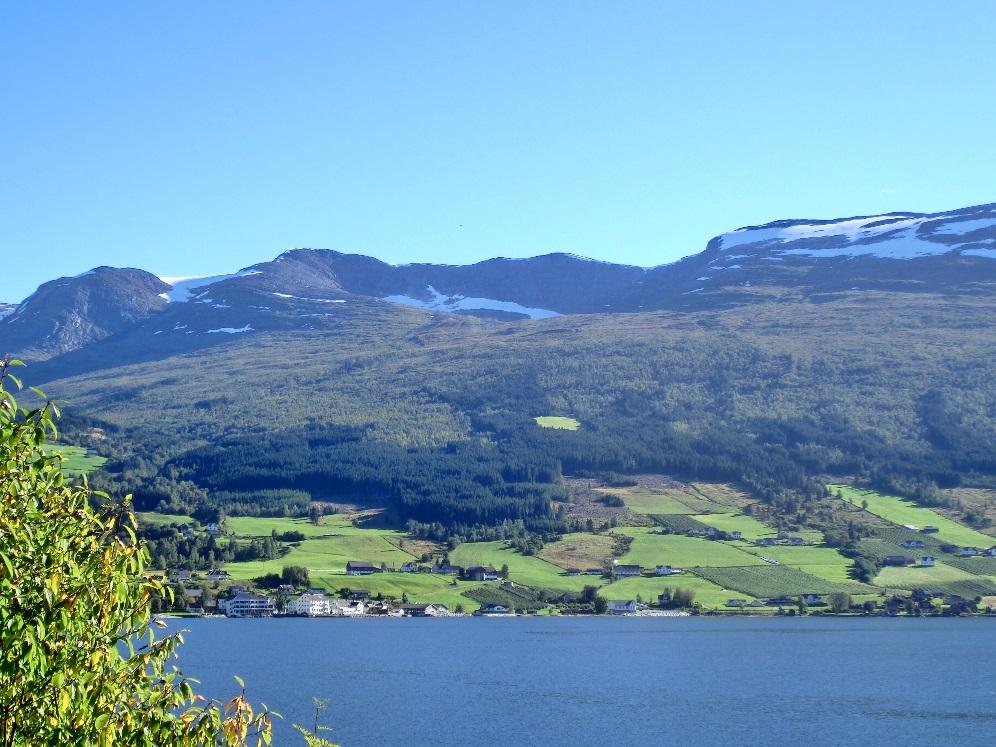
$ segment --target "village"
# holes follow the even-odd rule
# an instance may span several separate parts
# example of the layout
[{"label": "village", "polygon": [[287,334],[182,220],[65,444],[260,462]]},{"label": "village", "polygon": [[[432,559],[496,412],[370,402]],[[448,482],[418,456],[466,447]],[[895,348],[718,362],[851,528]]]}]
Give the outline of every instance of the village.
[{"label": "village", "polygon": [[[977,600],[938,591],[915,590],[908,596],[895,595],[879,601],[866,600],[855,606],[847,594],[806,593],[797,595],[778,595],[763,599],[726,599],[726,610],[704,609],[694,603],[694,594],[679,587],[662,592],[651,602],[638,599],[605,599],[589,593],[590,609],[578,608],[567,595],[544,610],[516,607],[514,603],[489,602],[468,614],[460,604],[451,609],[443,603],[410,602],[405,594],[399,600],[358,588],[344,588],[337,594],[320,587],[301,588],[290,583],[280,585],[271,595],[234,582],[227,570],[213,569],[200,575],[183,569],[170,574],[169,583],[182,585],[191,602],[184,611],[184,615],[238,618],[258,618],[278,616],[355,618],[368,617],[412,617],[505,616],[575,614],[605,614],[619,616],[674,616],[732,614],[798,615],[811,614],[852,614],[885,616],[912,615],[961,615],[981,612],[992,614],[991,607],[980,611]],[[441,562],[427,568],[410,561],[400,568],[399,573],[428,573],[475,581],[493,582],[498,590],[510,595],[523,588],[508,578],[508,568],[496,569],[492,565],[464,567]],[[569,568],[564,575],[605,577],[611,580],[648,576],[679,577],[686,571],[664,563],[647,570],[640,565],[613,563],[609,567]],[[370,576],[387,572],[385,568],[367,560],[351,560],[346,563],[346,576]],[[209,602],[200,588],[191,585],[198,581],[225,583],[224,593]],[[911,557],[886,558],[886,565],[904,566],[917,562]],[[996,546],[973,554],[996,557]],[[920,566],[931,567],[934,559],[924,555]]]}]

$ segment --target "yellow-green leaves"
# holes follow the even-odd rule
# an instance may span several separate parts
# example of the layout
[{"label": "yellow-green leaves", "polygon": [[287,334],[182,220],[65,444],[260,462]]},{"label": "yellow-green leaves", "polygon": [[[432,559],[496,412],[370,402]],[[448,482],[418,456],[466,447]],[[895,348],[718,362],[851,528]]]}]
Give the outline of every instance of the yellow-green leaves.
[{"label": "yellow-green leaves", "polygon": [[148,606],[149,597],[169,592],[160,583],[142,578],[149,557],[136,534],[134,516],[123,507],[109,512],[95,510],[90,503],[104,496],[62,479],[60,458],[45,455],[42,448],[48,434],[54,434],[58,409],[38,390],[31,391],[46,403],[33,409],[21,409],[4,383],[22,384],[8,370],[21,362],[0,360],[0,745],[70,744],[121,745],[244,745],[251,739],[269,739],[268,713],[255,713],[242,692],[224,710],[219,703],[205,703],[170,665],[180,640],[176,633],[156,640]]}]

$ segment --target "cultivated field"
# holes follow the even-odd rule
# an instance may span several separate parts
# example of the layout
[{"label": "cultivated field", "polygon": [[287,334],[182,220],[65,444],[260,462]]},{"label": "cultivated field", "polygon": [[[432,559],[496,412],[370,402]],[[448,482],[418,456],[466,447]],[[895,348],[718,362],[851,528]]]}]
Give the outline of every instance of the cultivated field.
[{"label": "cultivated field", "polygon": [[509,578],[516,583],[545,589],[580,592],[587,585],[598,585],[605,582],[598,577],[569,577],[564,575],[561,567],[535,556],[523,556],[502,541],[466,543],[460,545],[449,554],[450,562],[466,567],[478,565],[491,565],[498,569],[505,565],[509,566]]},{"label": "cultivated field", "polygon": [[750,602],[752,597],[722,587],[694,574],[687,573],[675,576],[648,578],[647,577],[622,579],[601,588],[598,594],[606,599],[623,600],[635,599],[639,595],[645,603],[656,602],[659,594],[666,588],[673,590],[678,588],[689,589],[695,592],[695,601],[707,608],[716,608],[725,606],[726,601],[732,598],[745,598]]},{"label": "cultivated field", "polygon": [[929,525],[937,527],[940,531],[933,536],[945,542],[965,546],[988,547],[993,543],[993,538],[975,530],[962,525],[930,509],[921,507],[909,501],[893,496],[885,495],[871,490],[855,488],[844,485],[830,485],[831,490],[835,493],[840,492],[845,500],[859,507],[867,500],[867,511],[901,526],[919,529]]},{"label": "cultivated field", "polygon": [[939,591],[972,597],[996,594],[996,584],[993,577],[978,576],[940,562],[933,567],[922,568],[918,567],[884,567],[875,579],[875,584],[882,587],[902,589],[913,589],[918,588],[930,591]]},{"label": "cultivated field", "polygon": [[713,513],[697,515],[693,517],[704,524],[726,532],[740,531],[746,540],[756,540],[762,537],[778,536],[776,530],[752,517],[737,513]]},{"label": "cultivated field", "polygon": [[823,594],[841,591],[852,593],[867,593],[873,591],[869,586],[855,582],[835,583],[799,569],[781,565],[767,565],[763,566],[716,568],[696,568],[695,574],[718,585],[757,597],[790,596],[808,593]]},{"label": "cultivated field", "polygon": [[561,540],[547,544],[537,553],[537,557],[564,569],[572,567],[582,569],[593,567],[599,567],[611,561],[616,543],[610,535],[598,535],[586,533],[572,533],[564,535]]},{"label": "cultivated field", "polygon": [[740,549],[732,544],[679,535],[665,535],[655,534],[653,528],[637,527],[623,527],[613,531],[633,538],[629,551],[618,559],[620,563],[638,564],[651,569],[658,564],[667,564],[681,568],[763,565],[763,560]]}]

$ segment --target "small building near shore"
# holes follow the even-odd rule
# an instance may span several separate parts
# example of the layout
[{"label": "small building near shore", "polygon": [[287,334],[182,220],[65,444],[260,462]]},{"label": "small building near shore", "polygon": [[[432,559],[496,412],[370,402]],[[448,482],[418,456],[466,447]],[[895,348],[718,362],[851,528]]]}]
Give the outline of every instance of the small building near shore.
[{"label": "small building near shore", "polygon": [[265,617],[272,616],[274,609],[273,601],[265,596],[248,592],[241,592],[218,604],[227,617]]},{"label": "small building near shore", "polygon": [[607,611],[612,614],[625,614],[637,612],[637,604],[635,600],[609,600],[607,603]]}]

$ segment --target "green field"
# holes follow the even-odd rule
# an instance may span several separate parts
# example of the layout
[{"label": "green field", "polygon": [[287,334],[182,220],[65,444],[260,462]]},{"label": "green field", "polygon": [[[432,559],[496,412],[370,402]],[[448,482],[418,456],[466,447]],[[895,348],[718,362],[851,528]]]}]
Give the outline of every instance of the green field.
[{"label": "green field", "polygon": [[836,583],[799,569],[781,565],[766,565],[762,567],[695,568],[696,574],[718,585],[757,597],[790,596],[808,593],[822,594],[840,591],[851,593],[873,592],[870,587],[856,582]]},{"label": "green field", "polygon": [[615,546],[615,542],[612,536],[586,533],[570,533],[562,536],[560,540],[547,544],[537,553],[537,557],[564,569],[573,567],[581,569],[592,567],[600,567],[611,560]]},{"label": "green field", "polygon": [[186,523],[193,523],[193,518],[187,515],[173,514],[166,514],[155,512],[138,512],[136,515],[140,525],[156,526],[179,525]]},{"label": "green field", "polygon": [[867,500],[867,510],[871,513],[901,526],[919,529],[929,525],[937,527],[939,532],[930,536],[937,538],[942,541],[963,546],[988,547],[993,544],[993,538],[957,523],[930,509],[921,507],[907,500],[882,494],[871,490],[854,488],[846,485],[829,485],[835,495],[839,490],[845,500],[859,507]]},{"label": "green field", "polygon": [[699,566],[710,566],[714,567],[733,566],[763,565],[764,561],[757,557],[748,553],[729,543],[671,534],[667,535],[654,534],[653,528],[639,527],[622,527],[613,531],[632,537],[633,541],[628,552],[618,559],[620,563],[638,564],[651,571],[657,564],[667,564],[681,568],[691,568]]},{"label": "green field", "polygon": [[485,582],[458,581],[454,587],[452,577],[435,574],[421,573],[381,573],[364,576],[348,576],[344,574],[322,573],[311,573],[312,584],[335,592],[342,588],[367,590],[374,596],[380,594],[400,600],[406,593],[410,603],[436,603],[445,604],[452,612],[458,603],[462,605],[468,613],[476,609],[481,605],[473,599],[463,596],[463,592],[481,587]]},{"label": "green field", "polygon": [[555,416],[540,416],[533,419],[540,427],[553,429],[568,430],[574,431],[579,429],[581,424],[577,419],[571,417]]},{"label": "green field", "polygon": [[492,542],[463,543],[449,554],[450,562],[465,567],[480,565],[491,565],[498,569],[507,564],[509,568],[509,579],[516,583],[534,587],[554,590],[579,592],[587,585],[600,585],[605,581],[599,577],[570,577],[563,575],[563,569],[547,561],[535,556],[523,556],[500,540]]},{"label": "green field", "polygon": [[737,513],[711,513],[697,515],[693,517],[700,522],[726,532],[741,531],[746,540],[754,540],[764,537],[777,536],[777,531],[771,527],[751,517]]},{"label": "green field", "polygon": [[639,487],[631,488],[601,488],[598,492],[616,496],[623,500],[628,509],[636,513],[652,515],[657,514],[691,514],[696,512],[678,498],[683,494],[679,491],[663,490]]},{"label": "green field", "polygon": [[62,471],[69,475],[74,476],[88,473],[103,466],[107,461],[105,457],[89,453],[87,449],[82,447],[55,443],[43,449],[46,454],[58,454],[61,458]]},{"label": "green field", "polygon": [[944,563],[948,565],[975,575],[992,576],[996,576],[996,557],[980,556],[965,558],[953,556],[944,556]]},{"label": "green field", "polygon": [[322,517],[319,525],[313,524],[310,520],[302,518],[258,517],[228,517],[225,521],[225,530],[241,537],[267,537],[275,530],[279,533],[291,531],[299,532],[309,537],[316,537],[334,534],[341,535],[372,530],[361,530],[354,526],[350,516],[337,514]]},{"label": "green field", "polygon": [[902,589],[912,589],[919,588],[932,591],[960,594],[971,597],[996,593],[996,585],[991,577],[975,575],[943,563],[938,563],[933,567],[924,568],[914,567],[884,567],[875,579],[875,584],[882,587]]},{"label": "green field", "polygon": [[675,576],[648,578],[647,577],[622,579],[601,588],[598,594],[607,599],[627,600],[634,599],[639,595],[645,603],[656,603],[659,594],[666,588],[674,589],[679,588],[692,589],[695,593],[695,601],[707,608],[717,608],[724,607],[727,600],[734,598],[745,598],[751,602],[750,596],[724,588],[703,578],[690,573]]}]

